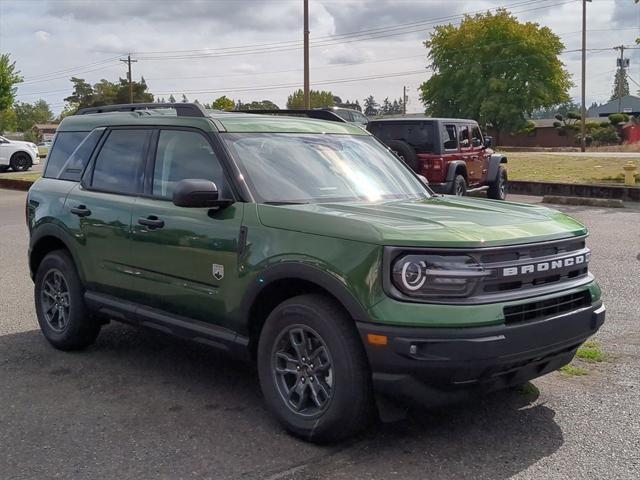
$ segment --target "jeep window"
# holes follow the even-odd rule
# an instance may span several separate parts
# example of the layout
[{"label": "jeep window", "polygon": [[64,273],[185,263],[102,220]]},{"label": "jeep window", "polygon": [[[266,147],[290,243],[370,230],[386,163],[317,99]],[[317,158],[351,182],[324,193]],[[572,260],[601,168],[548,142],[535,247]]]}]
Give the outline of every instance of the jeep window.
[{"label": "jeep window", "polygon": [[475,147],[479,147],[483,145],[482,134],[481,136],[480,128],[477,126],[473,126],[471,132],[472,142],[472,146]]},{"label": "jeep window", "polygon": [[230,133],[222,136],[235,157],[244,178],[257,200],[263,203],[308,203],[338,201],[375,201],[388,199],[424,198],[430,196],[423,184],[381,144],[369,136],[301,134]]},{"label": "jeep window", "polygon": [[368,118],[364,115],[358,112],[354,111],[355,112],[351,112],[353,118],[353,122],[357,123],[365,127],[368,123]]},{"label": "jeep window", "polygon": [[449,124],[442,126],[443,148],[446,150],[458,150],[458,142],[456,133],[456,129],[455,125]]},{"label": "jeep window", "polygon": [[402,121],[393,122],[389,121],[377,122],[373,121],[368,124],[369,131],[386,144],[395,140],[402,140],[414,147],[417,153],[434,153],[435,139],[433,122],[429,121],[414,122]]},{"label": "jeep window", "polygon": [[351,112],[347,110],[336,109],[332,111],[334,113],[344,120],[348,122],[352,122],[353,121]]},{"label": "jeep window", "polygon": [[207,179],[213,181],[220,191],[222,189],[224,175],[220,164],[210,144],[202,134],[193,131],[173,130],[162,130],[159,135],[158,146],[155,160],[152,191],[153,195],[168,199],[172,197],[174,187],[177,182],[184,179]]},{"label": "jeep window", "polygon": [[151,129],[140,129],[130,130],[118,129],[110,132],[97,157],[94,168],[91,185],[93,189],[117,193],[132,194],[137,192],[143,169],[144,157],[151,134]]},{"label": "jeep window", "polygon": [[459,137],[459,143],[461,148],[466,148],[470,147],[469,127],[466,125],[462,125],[458,127]]},{"label": "jeep window", "polygon": [[80,132],[57,132],[54,143],[47,159],[46,166],[43,176],[47,178],[58,178],[66,162],[80,144],[88,135],[88,131]]}]

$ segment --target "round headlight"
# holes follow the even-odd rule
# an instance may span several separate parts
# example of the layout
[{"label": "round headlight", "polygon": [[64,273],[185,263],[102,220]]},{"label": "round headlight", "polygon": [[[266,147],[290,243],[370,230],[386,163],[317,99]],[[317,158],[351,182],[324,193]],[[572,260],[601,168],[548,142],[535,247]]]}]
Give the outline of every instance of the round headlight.
[{"label": "round headlight", "polygon": [[407,260],[402,264],[401,271],[401,280],[403,285],[407,290],[414,291],[421,289],[426,280],[426,276],[424,270],[427,264],[423,261],[418,262]]}]

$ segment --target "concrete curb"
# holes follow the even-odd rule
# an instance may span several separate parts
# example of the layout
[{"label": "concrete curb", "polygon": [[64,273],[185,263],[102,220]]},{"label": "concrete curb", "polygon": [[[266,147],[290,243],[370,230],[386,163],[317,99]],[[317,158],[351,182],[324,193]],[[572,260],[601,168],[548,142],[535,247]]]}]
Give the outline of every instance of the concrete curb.
[{"label": "concrete curb", "polygon": [[550,195],[555,196],[573,197],[603,199],[614,199],[625,201],[640,202],[640,187],[633,187],[618,185],[586,184],[573,184],[548,182],[516,181],[509,180],[509,192],[515,194],[542,196]]},{"label": "concrete curb", "polygon": [[617,199],[595,198],[583,197],[561,196],[549,195],[545,195],[542,200],[542,203],[558,204],[563,205],[576,205],[600,207],[619,208],[624,208],[623,200]]},{"label": "concrete curb", "polygon": [[17,190],[28,191],[31,186],[34,182],[32,181],[7,178],[0,178],[0,188],[10,189]]}]

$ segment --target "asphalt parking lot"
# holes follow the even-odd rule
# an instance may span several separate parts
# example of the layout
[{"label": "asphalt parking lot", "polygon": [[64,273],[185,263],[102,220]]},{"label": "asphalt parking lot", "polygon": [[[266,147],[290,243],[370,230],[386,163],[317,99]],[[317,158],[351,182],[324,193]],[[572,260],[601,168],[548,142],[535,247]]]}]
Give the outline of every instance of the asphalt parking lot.
[{"label": "asphalt parking lot", "polygon": [[[374,426],[353,441],[331,446],[312,446],[286,435],[264,409],[255,372],[201,346],[115,323],[106,326],[94,346],[81,353],[64,353],[52,349],[38,332],[26,260],[27,234],[24,219],[25,193],[0,189],[0,449],[0,479],[199,479],[446,479],[457,478],[484,479],[625,479],[640,478],[640,207],[617,209],[562,207],[591,228],[592,268],[603,286],[608,313],[607,322],[596,338],[610,358],[605,362],[586,366],[590,374],[579,378],[555,373],[532,382],[540,393],[503,392],[446,408],[410,412],[404,421]],[[535,202],[533,198],[511,197]]]}]

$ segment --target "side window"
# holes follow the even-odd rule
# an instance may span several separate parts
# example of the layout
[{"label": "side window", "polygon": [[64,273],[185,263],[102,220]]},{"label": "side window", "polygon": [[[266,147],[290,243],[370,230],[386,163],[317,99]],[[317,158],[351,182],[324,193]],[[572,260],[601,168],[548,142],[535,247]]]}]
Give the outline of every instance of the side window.
[{"label": "side window", "polygon": [[469,128],[467,125],[462,125],[460,126],[459,127],[459,143],[461,148],[466,148],[470,147],[470,143]]},{"label": "side window", "polygon": [[175,185],[179,181],[185,179],[205,179],[213,181],[221,192],[223,188],[224,176],[222,168],[210,144],[202,134],[193,131],[173,130],[161,130],[159,137],[154,169],[152,194],[159,197],[171,199]]},{"label": "side window", "polygon": [[118,193],[132,194],[137,193],[143,170],[144,158],[151,133],[151,129],[122,130],[118,129],[110,132],[96,159],[91,184],[95,189]]},{"label": "side window", "polygon": [[442,130],[443,144],[443,148],[446,150],[458,150],[458,142],[456,133],[456,129],[455,125],[448,124],[443,126]]},{"label": "side window", "polygon": [[57,133],[46,162],[46,168],[43,176],[47,178],[58,178],[62,170],[64,165],[72,154],[89,133],[87,130],[82,132],[59,132]]},{"label": "side window", "polygon": [[472,142],[472,146],[475,147],[479,147],[483,145],[482,135],[478,126],[473,126],[471,132]]},{"label": "side window", "polygon": [[353,117],[354,122],[358,123],[364,126],[367,125],[368,121],[367,117],[362,114],[358,112],[351,112]]},{"label": "side window", "polygon": [[95,129],[86,137],[82,141],[68,158],[62,167],[58,178],[65,180],[76,181],[80,181],[83,171],[87,164],[105,129]]}]

